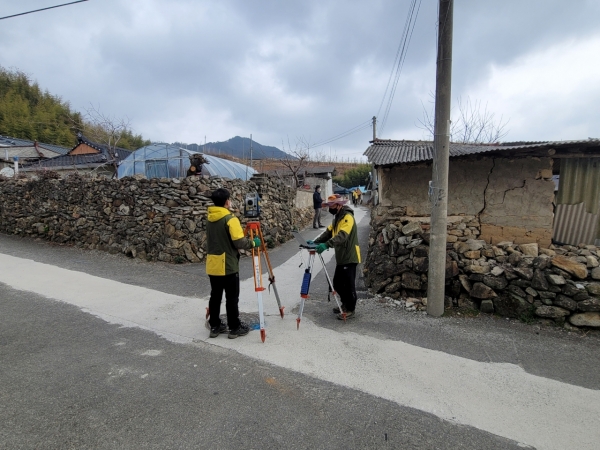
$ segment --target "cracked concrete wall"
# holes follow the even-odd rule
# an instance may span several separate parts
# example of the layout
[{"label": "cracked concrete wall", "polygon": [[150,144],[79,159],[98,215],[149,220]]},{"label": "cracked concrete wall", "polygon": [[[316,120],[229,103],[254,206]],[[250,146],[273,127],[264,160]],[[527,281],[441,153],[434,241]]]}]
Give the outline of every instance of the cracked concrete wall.
[{"label": "cracked concrete wall", "polygon": [[[548,158],[526,158],[514,159],[483,157],[450,162],[449,179],[448,215],[471,215],[479,217],[481,225],[481,238],[491,243],[495,243],[505,240],[511,240],[516,243],[537,242],[542,245],[549,245],[551,241],[553,214],[554,184],[551,179],[552,173],[552,160]],[[431,215],[431,208],[428,196],[428,183],[432,176],[431,164],[417,166],[397,166],[390,168],[378,168],[380,180],[381,205],[395,207],[401,206],[406,208],[406,215],[413,216]]]}]

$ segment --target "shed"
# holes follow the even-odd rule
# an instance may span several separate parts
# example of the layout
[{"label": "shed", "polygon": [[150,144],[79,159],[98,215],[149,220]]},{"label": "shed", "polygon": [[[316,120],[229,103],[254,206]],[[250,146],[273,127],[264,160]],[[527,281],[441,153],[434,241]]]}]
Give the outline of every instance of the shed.
[{"label": "shed", "polygon": [[[589,138],[585,140],[525,142],[480,145],[450,143],[450,156],[448,196],[448,216],[472,216],[479,222],[481,238],[493,244],[503,241],[512,241],[516,243],[536,242],[546,246],[552,242],[575,245],[600,243],[600,139]],[[405,208],[407,216],[428,216],[432,213],[429,192],[429,182],[432,178],[433,141],[384,140],[375,139],[364,153],[374,166],[379,202],[382,207]],[[559,180],[556,193],[554,178]]]}]

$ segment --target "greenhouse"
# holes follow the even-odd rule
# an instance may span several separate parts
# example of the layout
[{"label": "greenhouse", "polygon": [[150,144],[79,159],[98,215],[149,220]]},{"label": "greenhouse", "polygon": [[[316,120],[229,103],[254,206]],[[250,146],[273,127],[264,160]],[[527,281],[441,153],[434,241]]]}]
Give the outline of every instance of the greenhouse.
[{"label": "greenhouse", "polygon": [[[138,149],[122,161],[118,168],[118,178],[140,174],[144,175],[148,178],[173,178],[186,177],[191,164],[190,157],[199,153],[190,151],[175,145],[167,144],[153,144]],[[201,175],[218,176],[233,179],[238,178],[244,180],[251,178],[253,174],[258,173],[252,168],[245,165],[211,155],[201,154],[207,163],[202,165]]]}]

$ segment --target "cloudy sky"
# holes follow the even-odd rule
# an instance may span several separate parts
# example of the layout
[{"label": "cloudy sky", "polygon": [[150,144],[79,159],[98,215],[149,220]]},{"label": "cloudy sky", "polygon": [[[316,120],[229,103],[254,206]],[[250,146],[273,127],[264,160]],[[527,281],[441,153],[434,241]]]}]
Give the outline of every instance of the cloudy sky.
[{"label": "cloudy sky", "polygon": [[[294,147],[301,142],[319,144],[358,127],[358,132],[312,149],[341,158],[359,158],[373,136],[367,125],[375,114],[381,122],[387,105],[385,94],[412,0],[90,0],[86,2],[0,21],[0,66],[23,71],[45,89],[69,102],[73,109],[84,112],[90,105],[115,118],[128,118],[134,131],[153,141],[209,142],[226,140],[234,136],[251,136],[263,145]],[[459,0],[455,2],[452,95],[454,112],[459,99],[482,103],[498,122],[507,122],[505,140],[567,140],[600,136],[600,2],[596,0]],[[420,127],[424,105],[429,108],[435,83],[437,0],[415,1],[420,8],[385,126],[377,137],[387,139],[427,139],[429,134]],[[0,2],[0,17],[69,2],[65,0],[4,0]]]}]

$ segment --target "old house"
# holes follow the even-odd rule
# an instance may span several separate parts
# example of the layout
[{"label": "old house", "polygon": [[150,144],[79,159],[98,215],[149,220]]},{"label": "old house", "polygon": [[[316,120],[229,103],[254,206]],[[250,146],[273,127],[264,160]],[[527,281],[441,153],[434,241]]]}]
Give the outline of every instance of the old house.
[{"label": "old house", "polygon": [[16,160],[19,165],[28,164],[59,156],[67,153],[69,149],[64,147],[27,140],[3,136],[0,136],[0,169],[9,168],[12,173]]},{"label": "old house", "polygon": [[[493,244],[503,241],[519,243],[537,243],[543,247],[555,243],[577,245],[581,243],[598,245],[600,240],[600,140],[591,138],[586,140],[550,142],[520,142],[481,145],[463,144],[450,144],[448,202],[448,216],[466,216],[478,225],[479,238]],[[404,215],[415,218],[430,216],[431,210],[429,182],[432,178],[433,141],[386,140],[375,139],[364,153],[374,168],[380,208],[402,209]]]},{"label": "old house", "polygon": [[58,172],[64,175],[74,172],[90,172],[102,176],[111,178],[116,175],[117,169],[122,160],[131,154],[130,150],[110,146],[93,142],[79,134],[77,143],[68,153],[51,158],[24,165],[23,172],[34,172],[40,170],[50,170]]}]

